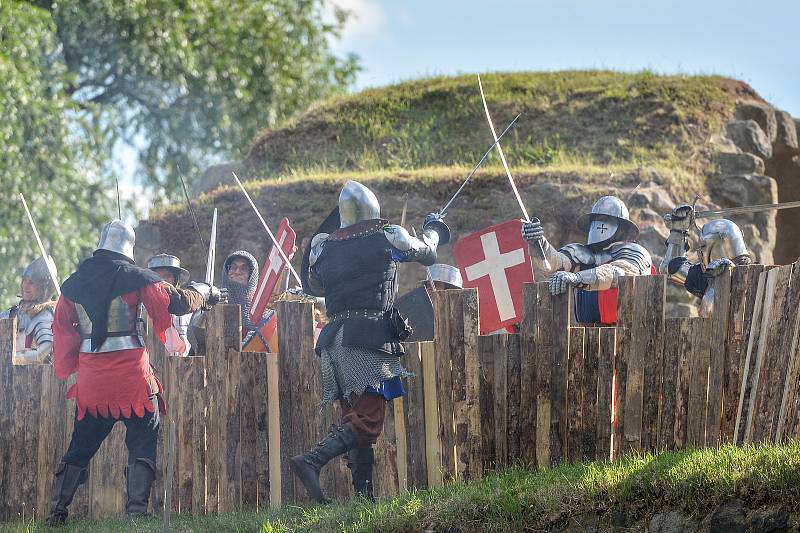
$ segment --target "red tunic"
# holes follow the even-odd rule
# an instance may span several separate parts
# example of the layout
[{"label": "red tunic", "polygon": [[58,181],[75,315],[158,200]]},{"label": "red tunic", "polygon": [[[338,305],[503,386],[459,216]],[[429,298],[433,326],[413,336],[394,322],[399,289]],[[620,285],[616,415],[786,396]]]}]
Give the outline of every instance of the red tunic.
[{"label": "red tunic", "polygon": [[[100,354],[79,352],[81,336],[77,326],[78,318],[74,303],[62,295],[57,302],[53,324],[54,350],[54,366],[57,376],[63,380],[77,372],[77,380],[67,393],[67,398],[75,398],[78,410],[77,420],[83,419],[87,410],[93,416],[130,417],[132,412],[141,417],[145,412],[154,410],[149,398],[153,392],[163,392],[163,387],[155,376],[149,361],[149,354],[145,348],[126,349]],[[162,343],[165,339],[165,332],[172,324],[171,316],[167,310],[169,297],[162,283],[154,283],[121,296],[122,300],[129,305],[134,313],[139,304],[143,304]]]}]

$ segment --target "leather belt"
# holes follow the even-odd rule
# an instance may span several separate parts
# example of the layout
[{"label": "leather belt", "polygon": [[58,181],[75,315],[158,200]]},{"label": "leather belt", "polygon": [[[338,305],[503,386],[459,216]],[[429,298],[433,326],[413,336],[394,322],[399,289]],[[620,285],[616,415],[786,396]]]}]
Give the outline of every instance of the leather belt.
[{"label": "leather belt", "polygon": [[343,320],[351,318],[384,318],[386,313],[384,310],[364,309],[360,309],[358,310],[348,310],[336,313],[332,313],[328,315],[328,319],[331,321]]}]

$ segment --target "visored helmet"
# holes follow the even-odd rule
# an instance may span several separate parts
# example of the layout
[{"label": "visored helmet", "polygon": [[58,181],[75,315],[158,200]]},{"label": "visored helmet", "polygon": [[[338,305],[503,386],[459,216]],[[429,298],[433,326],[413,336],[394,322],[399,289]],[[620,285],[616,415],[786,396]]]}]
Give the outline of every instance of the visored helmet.
[{"label": "visored helmet", "polygon": [[578,228],[588,233],[587,244],[593,247],[602,247],[613,242],[632,241],[636,239],[639,233],[639,228],[630,219],[628,210],[623,201],[614,196],[604,196],[594,204],[590,213],[580,216],[578,220]]},{"label": "visored helmet", "polygon": [[729,259],[739,266],[751,263],[751,256],[746,247],[741,229],[733,222],[727,219],[716,219],[708,222],[702,227],[701,232],[700,254],[702,263],[706,265],[714,259],[723,258]]}]

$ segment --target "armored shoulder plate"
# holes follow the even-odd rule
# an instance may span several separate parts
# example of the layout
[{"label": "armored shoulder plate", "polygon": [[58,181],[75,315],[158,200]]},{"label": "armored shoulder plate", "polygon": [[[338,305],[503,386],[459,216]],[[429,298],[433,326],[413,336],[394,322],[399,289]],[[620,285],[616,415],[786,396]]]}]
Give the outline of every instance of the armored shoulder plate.
[{"label": "armored shoulder plate", "polygon": [[391,245],[399,251],[404,252],[413,249],[418,248],[421,243],[418,239],[410,235],[406,229],[401,226],[392,224],[388,224],[384,226],[384,234]]},{"label": "armored shoulder plate", "polygon": [[311,248],[309,256],[309,265],[314,265],[318,259],[320,255],[329,236],[329,233],[318,233],[313,237],[311,244]]},{"label": "armored shoulder plate", "polygon": [[54,317],[54,313],[51,307],[46,307],[34,316],[30,318],[25,328],[25,333],[28,335],[33,334],[37,329],[43,328],[51,330]]},{"label": "armored shoulder plate", "polygon": [[574,265],[580,265],[581,269],[591,268],[597,265],[597,261],[594,253],[588,246],[578,243],[572,243],[566,245],[559,250],[563,254],[567,255]]},{"label": "armored shoulder plate", "polygon": [[636,265],[642,274],[649,274],[652,263],[652,259],[648,251],[642,246],[633,242],[618,242],[611,245],[606,250],[611,256],[611,261],[624,260]]}]

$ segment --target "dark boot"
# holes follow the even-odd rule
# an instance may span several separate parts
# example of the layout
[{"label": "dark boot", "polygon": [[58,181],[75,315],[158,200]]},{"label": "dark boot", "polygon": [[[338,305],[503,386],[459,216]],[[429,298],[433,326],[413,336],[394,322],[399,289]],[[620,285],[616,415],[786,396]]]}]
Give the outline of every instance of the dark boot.
[{"label": "dark boot", "polygon": [[65,524],[68,516],[68,507],[71,503],[78,487],[86,481],[88,472],[86,468],[82,468],[74,465],[62,462],[55,475],[55,479],[53,487],[52,506],[50,513],[46,520],[46,526],[57,526]]},{"label": "dark boot", "polygon": [[375,501],[373,491],[373,477],[374,451],[372,447],[359,447],[350,451],[348,455],[348,467],[351,471],[353,486],[355,494],[370,501]]},{"label": "dark boot", "polygon": [[304,454],[295,456],[290,459],[290,466],[306,488],[311,498],[318,503],[328,503],[329,501],[324,495],[320,486],[319,476],[322,467],[334,458],[345,453],[356,446],[356,435],[348,426],[332,426],[328,435],[308,452]]},{"label": "dark boot", "polygon": [[150,494],[151,486],[155,478],[156,470],[155,465],[150,459],[142,458],[137,458],[133,463],[128,465],[126,469],[127,493],[126,513],[129,518],[146,518],[152,516],[147,512]]}]

